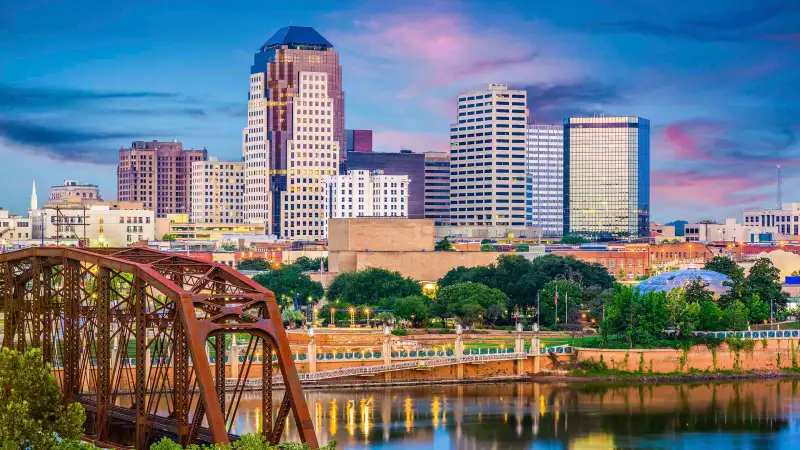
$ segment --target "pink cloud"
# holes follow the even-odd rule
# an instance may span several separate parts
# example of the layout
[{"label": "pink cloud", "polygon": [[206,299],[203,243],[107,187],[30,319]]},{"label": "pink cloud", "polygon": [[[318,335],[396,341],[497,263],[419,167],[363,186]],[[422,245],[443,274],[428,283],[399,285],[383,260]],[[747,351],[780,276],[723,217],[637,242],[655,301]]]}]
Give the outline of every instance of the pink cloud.
[{"label": "pink cloud", "polygon": [[[549,43],[546,52],[533,46],[530,42],[536,42],[535,29],[528,24],[500,30],[473,24],[463,15],[453,12],[413,13],[401,12],[354,22],[353,31],[333,36],[337,42],[372,60],[384,70],[391,66],[393,76],[404,76],[407,86],[400,91],[401,98],[415,97],[426,91],[452,85],[460,90],[487,82],[527,83],[554,82],[577,78],[585,72],[578,63],[560,57],[555,44]],[[525,39],[515,36],[513,29],[525,29]]]},{"label": "pink cloud", "polygon": [[723,136],[730,125],[723,122],[706,120],[702,121],[673,122],[666,126],[658,137],[660,151],[659,154],[662,158],[679,160],[683,159],[708,161],[714,159],[715,155],[711,153],[716,141]]},{"label": "pink cloud", "polygon": [[449,151],[448,138],[448,134],[433,134],[414,132],[408,132],[392,129],[378,128],[373,131],[374,148],[379,151],[397,151],[401,149],[410,149],[416,152],[437,151]]},{"label": "pink cloud", "polygon": [[723,176],[706,174],[691,170],[687,171],[673,170],[653,170],[651,174],[652,186],[652,203],[662,210],[665,204],[687,211],[693,208],[724,207],[758,205],[769,199],[773,198],[774,194],[758,192],[774,184],[774,180],[766,176],[756,176],[743,172]]}]

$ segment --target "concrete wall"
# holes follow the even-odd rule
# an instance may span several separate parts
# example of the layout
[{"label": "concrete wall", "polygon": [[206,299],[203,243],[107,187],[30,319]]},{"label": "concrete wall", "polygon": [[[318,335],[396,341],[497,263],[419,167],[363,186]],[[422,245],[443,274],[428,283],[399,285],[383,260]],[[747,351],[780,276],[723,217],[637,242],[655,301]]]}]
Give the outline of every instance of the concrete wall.
[{"label": "concrete wall", "polygon": [[397,271],[404,275],[420,281],[438,280],[450,270],[460,266],[471,267],[488,265],[494,263],[499,256],[510,253],[492,252],[358,252],[356,256],[355,270],[361,270],[373,267],[379,267],[393,271]]},{"label": "concrete wall", "polygon": [[435,230],[434,221],[429,219],[411,219],[385,218],[379,219],[351,218],[346,219],[329,219],[329,251],[432,251],[434,247],[434,238]]}]

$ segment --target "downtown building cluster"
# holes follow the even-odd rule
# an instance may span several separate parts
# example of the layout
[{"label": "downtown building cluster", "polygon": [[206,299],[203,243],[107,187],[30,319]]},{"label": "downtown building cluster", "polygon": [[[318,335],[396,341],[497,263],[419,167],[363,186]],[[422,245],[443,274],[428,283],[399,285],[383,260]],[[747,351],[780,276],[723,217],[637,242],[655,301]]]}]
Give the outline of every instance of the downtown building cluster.
[{"label": "downtown building cluster", "polygon": [[[537,105],[529,103],[526,91],[495,83],[459,95],[449,134],[449,151],[418,152],[404,150],[394,153],[373,151],[371,130],[345,130],[345,94],[342,88],[343,70],[334,46],[311,27],[288,26],[278,31],[255,52],[248,79],[247,122],[242,131],[241,160],[220,162],[205,149],[186,149],[181,142],[137,141],[119,151],[117,175],[117,202],[108,207],[152,212],[152,217],[141,220],[168,224],[148,231],[138,223],[123,239],[112,239],[117,246],[192,230],[198,236],[247,234],[266,235],[282,241],[325,242],[330,218],[383,217],[428,218],[454,236],[471,237],[509,236],[536,237],[578,234],[599,240],[644,238],[649,235],[649,121],[636,117],[608,117],[566,118],[562,124],[541,124],[533,120]],[[69,200],[77,211],[99,207],[72,195]],[[31,233],[39,237],[59,237],[60,232]],[[93,238],[108,241],[105,230],[98,229]]]}]

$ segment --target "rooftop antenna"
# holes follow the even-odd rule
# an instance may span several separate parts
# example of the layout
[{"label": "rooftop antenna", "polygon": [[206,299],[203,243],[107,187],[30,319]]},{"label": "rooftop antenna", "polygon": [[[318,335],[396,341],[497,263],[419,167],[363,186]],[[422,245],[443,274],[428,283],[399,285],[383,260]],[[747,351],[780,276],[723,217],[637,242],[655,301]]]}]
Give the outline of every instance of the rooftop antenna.
[{"label": "rooftop antenna", "polygon": [[782,171],[780,163],[778,163],[777,166],[778,175],[777,182],[777,209],[782,209]]}]

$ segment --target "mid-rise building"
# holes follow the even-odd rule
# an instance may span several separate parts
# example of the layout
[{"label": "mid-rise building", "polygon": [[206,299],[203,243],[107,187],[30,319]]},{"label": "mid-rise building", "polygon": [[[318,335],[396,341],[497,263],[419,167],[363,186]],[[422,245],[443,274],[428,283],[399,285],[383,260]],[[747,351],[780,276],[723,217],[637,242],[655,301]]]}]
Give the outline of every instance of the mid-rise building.
[{"label": "mid-rise building", "polygon": [[564,234],[578,234],[593,240],[604,240],[646,238],[649,234],[650,198],[650,120],[637,117],[574,117],[564,119]]},{"label": "mid-rise building", "polygon": [[49,200],[56,200],[72,196],[88,200],[102,200],[98,186],[91,184],[83,184],[75,180],[65,180],[63,185],[50,187]]},{"label": "mid-rise building", "polygon": [[12,249],[17,248],[20,241],[24,241],[32,238],[31,220],[30,218],[18,216],[11,214],[6,210],[0,208],[0,252]]},{"label": "mid-rise building", "polygon": [[347,174],[330,177],[326,180],[326,194],[329,218],[376,217],[408,217],[409,179],[407,175],[387,175],[381,170],[350,170]]},{"label": "mid-rise building", "polygon": [[352,152],[347,155],[346,167],[347,171],[356,170],[365,170],[369,171],[382,170],[385,175],[406,175],[409,180],[408,217],[414,219],[423,218],[425,211],[424,205],[425,201],[425,155],[421,153],[415,153],[410,150],[402,150],[396,153],[378,152]]},{"label": "mid-rise building", "polygon": [[265,225],[261,223],[244,223],[191,221],[188,214],[172,214],[165,218],[156,219],[155,230],[156,239],[162,239],[165,235],[169,235],[179,240],[205,241],[212,242],[218,245],[227,240],[237,239],[241,237],[255,237],[268,238],[265,234]]},{"label": "mid-rise building", "polygon": [[440,226],[448,224],[450,215],[450,155],[445,152],[425,152],[424,215],[425,218],[434,220],[435,225]]},{"label": "mid-rise building", "polygon": [[184,149],[181,142],[134,141],[128,149],[120,149],[117,173],[117,197],[119,202],[141,202],[145,209],[154,211],[157,217],[166,217],[167,214],[188,213],[190,208],[191,170],[193,162],[207,160],[207,150]]},{"label": "mid-rise building", "polygon": [[268,233],[290,240],[310,240],[325,238],[325,222],[324,179],[339,173],[339,166],[344,156],[344,95],[342,89],[342,72],[334,46],[311,27],[288,26],[279,30],[256,52],[250,73],[247,127],[243,131],[242,149],[245,163],[245,216],[248,221],[266,223]]},{"label": "mid-rise building", "polygon": [[62,204],[55,208],[46,206],[29,212],[33,239],[44,239],[48,244],[55,243],[66,245],[102,247],[124,247],[140,241],[154,240],[155,222],[155,212],[144,209],[142,203],[110,202],[103,202],[88,204],[79,202],[71,204]]},{"label": "mid-rise building", "polygon": [[528,126],[527,143],[526,214],[526,223],[528,227],[541,228],[546,236],[558,236],[563,233],[564,199],[564,150],[563,125],[532,124]]},{"label": "mid-rise building", "polygon": [[786,203],[781,205],[781,209],[748,209],[743,211],[744,221],[744,225],[748,226],[767,227],[775,227],[777,233],[796,238],[800,238],[800,203]]},{"label": "mid-rise building", "polygon": [[192,163],[192,171],[191,176],[192,190],[190,214],[191,221],[195,223],[202,223],[239,224],[244,222],[244,162],[219,161],[215,158],[211,158],[207,161],[197,161]]},{"label": "mid-rise building", "polygon": [[450,220],[453,225],[463,226],[514,227],[525,227],[526,170],[525,163],[527,150],[526,139],[527,110],[526,91],[509,89],[506,84],[490,84],[486,89],[461,94],[458,99],[458,120],[450,127]]},{"label": "mid-rise building", "polygon": [[372,130],[346,130],[346,148],[347,152],[373,152],[373,134]]},{"label": "mid-rise building", "polygon": [[733,218],[726,218],[723,223],[717,223],[714,221],[707,221],[691,224],[686,224],[684,228],[684,237],[687,242],[713,242],[722,243],[726,242],[733,243],[746,242],[750,243],[763,242],[768,242],[791,239],[791,236],[783,236],[778,225],[773,225],[769,226],[752,223],[747,223],[743,224],[739,223]]}]

